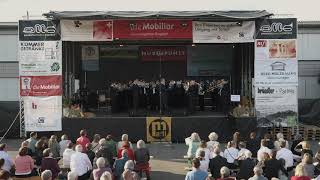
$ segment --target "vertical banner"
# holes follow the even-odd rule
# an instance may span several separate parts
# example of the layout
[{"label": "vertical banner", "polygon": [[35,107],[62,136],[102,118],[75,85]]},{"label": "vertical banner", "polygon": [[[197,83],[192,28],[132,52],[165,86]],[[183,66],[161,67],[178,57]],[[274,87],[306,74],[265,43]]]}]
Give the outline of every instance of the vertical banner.
[{"label": "vertical banner", "polygon": [[160,142],[158,141],[165,142],[171,142],[171,121],[171,117],[147,117],[146,120],[147,130],[146,128],[147,138],[147,142]]},{"label": "vertical banner", "polygon": [[82,48],[82,69],[85,71],[99,71],[99,46],[95,45],[83,45]]}]

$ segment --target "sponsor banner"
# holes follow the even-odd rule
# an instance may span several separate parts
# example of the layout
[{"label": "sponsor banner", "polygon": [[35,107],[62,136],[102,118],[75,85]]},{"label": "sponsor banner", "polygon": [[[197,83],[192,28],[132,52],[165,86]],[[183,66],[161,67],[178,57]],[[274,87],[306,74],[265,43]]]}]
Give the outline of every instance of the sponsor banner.
[{"label": "sponsor banner", "polygon": [[275,39],[271,40],[261,39],[257,39],[255,45],[255,59],[259,61],[260,60],[281,60],[297,58],[297,49],[296,45],[297,43],[295,39]]},{"label": "sponsor banner", "polygon": [[112,41],[113,39],[113,20],[99,20],[95,21],[91,20],[61,20],[61,29],[62,37],[61,37],[63,41]]},{"label": "sponsor banner", "polygon": [[245,21],[240,23],[238,22],[209,22],[193,21],[193,42],[196,43],[235,43],[254,42],[255,28],[255,22],[253,21]]},{"label": "sponsor banner", "polygon": [[99,71],[99,46],[95,45],[84,45],[86,46],[82,46],[82,69],[85,71]]},{"label": "sponsor banner", "polygon": [[62,41],[19,41],[19,70],[20,76],[36,76],[57,75],[62,75]]},{"label": "sponsor banner", "polygon": [[121,39],[134,40],[149,39],[151,40],[156,39],[184,39],[189,40],[187,39],[192,39],[192,20],[180,20],[162,19],[164,20],[156,19],[150,20],[114,20],[114,39]]},{"label": "sponsor banner", "polygon": [[161,58],[161,61],[185,61],[187,60],[187,56],[186,47],[182,46],[144,46],[140,48],[140,56],[142,61],[160,61]]},{"label": "sponsor banner", "polygon": [[110,61],[115,60],[135,60],[139,59],[139,46],[135,45],[125,45],[121,46],[117,45],[102,45],[99,50],[100,52],[100,59],[102,60],[106,60]]},{"label": "sponsor banner", "polygon": [[61,120],[62,116],[62,96],[39,97],[26,96],[28,97],[24,97],[24,113],[25,125],[26,131],[61,131],[62,129],[62,124]]},{"label": "sponsor banner", "polygon": [[256,22],[256,39],[296,39],[297,37],[297,19],[295,18],[281,18],[277,19],[265,19]]},{"label": "sponsor banner", "polygon": [[296,125],[298,113],[297,91],[297,87],[276,87],[268,86],[270,87],[264,86],[266,87],[255,87],[255,103],[256,113],[258,120],[258,126],[263,127],[280,127],[292,126]]},{"label": "sponsor banner", "polygon": [[20,76],[20,95],[23,96],[58,96],[62,95],[62,76]]},{"label": "sponsor banner", "polygon": [[55,20],[50,21],[42,20],[20,20],[19,23],[19,40],[22,41],[56,41],[61,39],[60,34],[60,28],[59,21]]},{"label": "sponsor banner", "polygon": [[160,142],[158,141],[165,142],[171,142],[171,133],[172,135],[171,128],[171,117],[147,117],[146,120],[147,127],[146,131],[147,135],[147,142]]}]

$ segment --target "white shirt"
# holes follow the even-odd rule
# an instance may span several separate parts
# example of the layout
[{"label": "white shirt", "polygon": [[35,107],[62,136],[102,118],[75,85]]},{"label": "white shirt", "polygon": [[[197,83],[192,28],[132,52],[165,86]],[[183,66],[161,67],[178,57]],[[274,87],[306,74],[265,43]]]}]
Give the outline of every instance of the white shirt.
[{"label": "white shirt", "polygon": [[2,168],[2,169],[8,171],[9,173],[11,169],[14,164],[12,159],[10,157],[8,153],[4,151],[0,151],[0,160],[1,158],[4,159],[4,164]]},{"label": "white shirt", "polygon": [[257,155],[257,157],[258,161],[262,161],[263,159],[264,153],[269,153],[267,154],[271,155],[271,151],[268,147],[260,146],[262,147],[258,150]]},{"label": "white shirt", "polygon": [[215,141],[208,141],[207,144],[208,149],[212,152],[213,152],[214,148],[215,147],[219,146],[219,142]]},{"label": "white shirt", "polygon": [[283,159],[285,160],[285,168],[292,167],[293,165],[293,153],[291,152],[292,151],[286,148],[282,148],[278,151],[277,152],[276,159],[278,159],[278,160],[282,158]]},{"label": "white shirt", "polygon": [[71,155],[75,153],[75,151],[71,149],[65,149],[64,153],[63,154],[63,166],[66,167],[70,167]]},{"label": "white shirt", "polygon": [[205,160],[201,160],[200,162],[200,166],[199,169],[203,171],[208,172],[209,165],[209,161]]},{"label": "white shirt", "polygon": [[228,163],[234,163],[234,160],[238,157],[238,153],[239,153],[238,149],[237,149],[233,147],[229,147],[231,148],[227,148],[224,152],[224,156],[227,160]]},{"label": "white shirt", "polygon": [[71,155],[71,157],[70,168],[72,172],[74,172],[79,176],[81,176],[88,172],[88,171],[92,169],[92,165],[86,153],[76,152]]},{"label": "white shirt", "polygon": [[205,153],[204,159],[207,161],[210,161],[208,160],[212,159],[211,153],[209,149],[207,148],[198,148],[196,152],[196,157],[200,157],[200,151],[204,151]]},{"label": "white shirt", "polygon": [[[280,144],[280,142],[279,141],[275,141],[274,144],[275,148],[277,151],[281,149]],[[285,148],[289,149],[289,145],[288,141],[284,140],[286,141],[286,147]]]},{"label": "white shirt", "polygon": [[245,148],[241,148],[243,149],[239,149],[241,150],[239,151],[237,159],[239,160],[243,160],[247,158],[246,156],[246,152],[251,152],[247,149]]},{"label": "white shirt", "polygon": [[60,148],[60,153],[59,151],[60,155],[61,156],[62,156],[65,150],[66,149],[67,149],[68,144],[72,141],[69,140],[63,140],[59,142]]}]

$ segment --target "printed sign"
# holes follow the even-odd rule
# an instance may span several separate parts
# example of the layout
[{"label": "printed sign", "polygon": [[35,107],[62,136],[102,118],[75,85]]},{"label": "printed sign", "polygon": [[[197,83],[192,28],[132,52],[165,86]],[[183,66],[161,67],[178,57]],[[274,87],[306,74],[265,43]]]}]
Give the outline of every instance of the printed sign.
[{"label": "printed sign", "polygon": [[99,69],[99,46],[95,45],[90,45],[86,46],[82,46],[82,69],[85,71],[98,71]]},{"label": "printed sign", "polygon": [[187,57],[186,47],[182,46],[144,46],[140,48],[140,56],[142,61],[186,61]]},{"label": "printed sign", "polygon": [[114,20],[114,38],[117,39],[139,40],[144,39],[151,39],[149,40],[156,39],[192,39],[192,20],[173,20],[167,19],[159,20],[154,19],[150,20]]},{"label": "printed sign", "polygon": [[58,96],[62,95],[62,76],[20,76],[20,95],[23,96]]},{"label": "printed sign", "polygon": [[25,125],[26,131],[61,131],[62,129],[62,125],[61,121],[62,115],[62,97],[60,96],[41,97],[37,97],[27,96],[28,97],[24,97],[24,113]]},{"label": "printed sign", "polygon": [[288,126],[292,126],[296,125],[297,119],[298,106],[297,97],[297,87],[274,87],[270,86],[268,87],[255,87],[255,103],[256,113],[258,120],[258,126],[262,127],[279,126],[285,127]]},{"label": "printed sign", "polygon": [[295,18],[280,18],[278,19],[263,19],[260,21],[256,22],[256,30],[257,34],[256,39],[296,39],[297,37],[297,19]]},{"label": "printed sign", "polygon": [[19,23],[19,40],[22,41],[55,41],[60,40],[60,28],[59,21],[55,20],[50,21],[40,20],[20,20]]},{"label": "printed sign", "polygon": [[193,21],[193,42],[196,43],[235,43],[254,42],[255,28],[255,22],[253,21],[235,22],[209,22]]},{"label": "printed sign", "polygon": [[147,142],[159,142],[159,141],[163,142],[163,141],[167,142],[171,142],[171,117],[147,117],[146,121],[147,127]]}]

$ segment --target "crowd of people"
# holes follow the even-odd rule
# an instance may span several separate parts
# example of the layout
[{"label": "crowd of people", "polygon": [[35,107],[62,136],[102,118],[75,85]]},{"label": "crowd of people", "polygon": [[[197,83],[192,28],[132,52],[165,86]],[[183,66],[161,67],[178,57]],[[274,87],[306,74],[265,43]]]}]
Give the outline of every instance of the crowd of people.
[{"label": "crowd of people", "polygon": [[[211,178],[219,180],[244,179],[255,180],[278,180],[276,179],[285,180],[289,179],[294,180],[301,180],[320,179],[320,150],[314,154],[310,147],[309,142],[303,140],[302,136],[298,134],[296,135],[291,147],[289,147],[289,142],[285,140],[282,133],[277,133],[274,141],[270,134],[266,134],[262,139],[258,139],[255,132],[250,133],[250,138],[247,140],[242,139],[239,132],[234,133],[232,140],[228,142],[226,147],[223,152],[218,139],[218,134],[213,132],[208,135],[209,141],[201,140],[197,133],[192,133],[191,136],[186,138],[185,142],[188,147],[187,156],[192,170],[187,173],[185,180],[206,180]],[[209,172],[211,173],[211,177],[209,177]]]},{"label": "crowd of people", "polygon": [[36,132],[30,133],[30,138],[22,142],[18,154],[13,160],[6,151],[6,144],[0,144],[0,179],[10,179],[10,177],[21,178],[21,179],[40,175],[42,180],[60,179],[73,180],[138,180],[145,173],[147,179],[150,179],[150,167],[149,163],[150,157],[149,150],[147,149],[143,140],[139,140],[135,149],[128,138],[128,134],[123,134],[120,142],[115,142],[110,134],[103,138],[98,134],[94,135],[93,140],[89,140],[86,130],[81,130],[79,138],[74,143],[69,139],[67,135],[63,135],[58,143],[58,136],[53,135],[48,139],[44,137],[38,138]]}]

